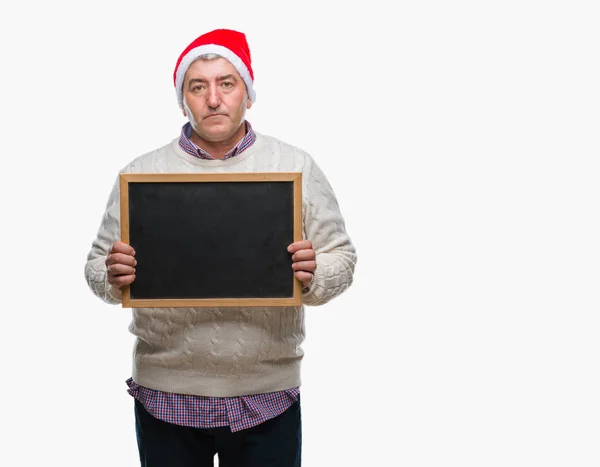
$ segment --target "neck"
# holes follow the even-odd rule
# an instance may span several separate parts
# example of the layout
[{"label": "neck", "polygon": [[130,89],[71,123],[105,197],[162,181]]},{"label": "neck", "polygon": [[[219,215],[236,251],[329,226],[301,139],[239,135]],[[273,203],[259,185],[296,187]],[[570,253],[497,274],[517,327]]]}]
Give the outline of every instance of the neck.
[{"label": "neck", "polygon": [[235,147],[238,142],[243,138],[246,133],[246,126],[244,121],[232,136],[222,141],[208,141],[201,138],[194,131],[189,139],[199,147],[210,154],[214,159],[223,159],[228,152]]}]

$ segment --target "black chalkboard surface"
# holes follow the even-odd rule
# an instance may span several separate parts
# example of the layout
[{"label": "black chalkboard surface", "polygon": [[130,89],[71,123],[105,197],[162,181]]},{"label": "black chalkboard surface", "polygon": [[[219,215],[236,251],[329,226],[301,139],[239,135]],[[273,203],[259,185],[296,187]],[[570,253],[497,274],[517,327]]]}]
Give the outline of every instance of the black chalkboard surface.
[{"label": "black chalkboard surface", "polygon": [[301,239],[301,173],[204,173],[200,174],[120,174],[121,214],[121,240],[136,250],[136,280],[123,290],[123,307],[282,306],[299,305],[301,301],[300,283],[293,275],[291,255],[287,251],[288,244]]}]

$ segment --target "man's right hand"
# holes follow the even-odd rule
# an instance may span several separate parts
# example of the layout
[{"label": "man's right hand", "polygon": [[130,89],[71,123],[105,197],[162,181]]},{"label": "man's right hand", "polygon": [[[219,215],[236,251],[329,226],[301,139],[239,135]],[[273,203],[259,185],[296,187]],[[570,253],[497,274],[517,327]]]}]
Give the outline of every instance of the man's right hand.
[{"label": "man's right hand", "polygon": [[114,287],[120,289],[124,286],[131,284],[135,279],[135,267],[137,263],[134,257],[135,253],[134,249],[129,245],[123,242],[117,241],[112,246],[105,262],[107,270],[108,282]]}]

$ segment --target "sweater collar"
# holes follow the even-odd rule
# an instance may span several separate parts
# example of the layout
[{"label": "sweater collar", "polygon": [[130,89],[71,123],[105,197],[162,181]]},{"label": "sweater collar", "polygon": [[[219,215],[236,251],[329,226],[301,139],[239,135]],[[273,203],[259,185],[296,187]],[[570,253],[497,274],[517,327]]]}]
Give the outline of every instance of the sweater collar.
[{"label": "sweater collar", "polygon": [[[178,145],[187,153],[197,158],[208,160],[216,160],[206,151],[201,148],[191,141],[193,130],[190,123],[188,122],[182,127]],[[244,136],[231,150],[227,152],[222,160],[225,160],[236,156],[253,145],[256,140],[256,135],[247,119],[245,123],[246,132]]]}]

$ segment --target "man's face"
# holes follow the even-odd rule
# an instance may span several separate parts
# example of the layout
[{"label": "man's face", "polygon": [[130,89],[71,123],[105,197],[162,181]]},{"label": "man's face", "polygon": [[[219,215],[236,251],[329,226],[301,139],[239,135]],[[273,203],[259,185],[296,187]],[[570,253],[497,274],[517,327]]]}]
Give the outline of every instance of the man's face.
[{"label": "man's face", "polygon": [[235,137],[240,127],[244,121],[246,109],[250,109],[252,103],[248,98],[244,82],[232,64],[223,57],[210,60],[198,59],[190,65],[186,73],[183,84],[183,113],[189,120],[193,129],[200,139],[213,143],[226,142]]}]

